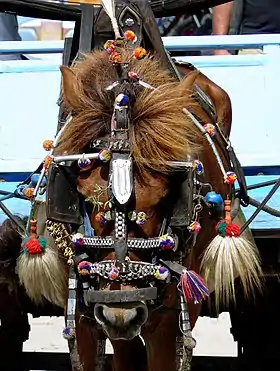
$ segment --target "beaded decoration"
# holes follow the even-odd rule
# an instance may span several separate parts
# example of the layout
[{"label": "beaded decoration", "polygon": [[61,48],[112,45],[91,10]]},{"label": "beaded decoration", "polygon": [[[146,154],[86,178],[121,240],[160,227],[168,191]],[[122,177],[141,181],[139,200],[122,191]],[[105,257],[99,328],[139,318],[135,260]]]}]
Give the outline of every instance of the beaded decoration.
[{"label": "beaded decoration", "polygon": [[47,151],[50,151],[53,147],[53,140],[44,140],[43,144],[43,148]]},{"label": "beaded decoration", "polygon": [[226,174],[225,180],[224,178],[225,183],[230,185],[234,184],[237,179],[237,175],[233,172],[232,171],[228,171]]},{"label": "beaded decoration", "polygon": [[138,47],[134,49],[133,54],[134,58],[138,60],[140,60],[144,58],[147,54],[147,51],[142,47]]},{"label": "beaded decoration", "polygon": [[109,280],[114,280],[118,278],[119,274],[119,269],[115,266],[111,266],[110,268],[106,270],[106,276],[107,276]]},{"label": "beaded decoration", "polygon": [[194,160],[193,164],[193,168],[195,172],[199,175],[202,175],[204,172],[204,168],[202,162],[198,160]]},{"label": "beaded decoration", "polygon": [[124,37],[126,40],[131,42],[134,43],[137,41],[137,37],[135,33],[131,30],[127,30],[124,34]]},{"label": "beaded decoration", "polygon": [[84,169],[90,166],[91,164],[91,160],[83,156],[83,157],[78,160],[78,166],[82,169]]},{"label": "beaded decoration", "polygon": [[167,234],[166,234],[159,237],[160,241],[160,249],[165,251],[166,250],[173,250],[175,247],[175,241],[174,239],[171,235]]},{"label": "beaded decoration", "polygon": [[214,137],[216,134],[216,128],[213,124],[209,123],[208,123],[204,125],[203,126],[206,131],[210,136],[210,137]]},{"label": "beaded decoration", "polygon": [[160,266],[156,269],[156,272],[154,273],[154,277],[159,280],[166,280],[170,277],[170,273],[168,269],[166,267]]},{"label": "beaded decoration", "polygon": [[76,335],[76,330],[74,328],[66,327],[67,328],[63,329],[62,335],[64,339],[68,340],[75,339]]},{"label": "beaded decoration", "polygon": [[144,225],[148,219],[148,217],[146,213],[142,211],[138,212],[134,210],[128,213],[128,217],[130,221],[135,221],[136,224],[140,225]]},{"label": "beaded decoration", "polygon": [[118,95],[115,99],[115,108],[124,107],[128,105],[129,103],[129,99],[128,95],[122,93]]},{"label": "beaded decoration", "polygon": [[104,150],[101,150],[98,155],[98,159],[102,162],[105,163],[110,161],[112,156],[112,154],[110,150],[108,149]]},{"label": "beaded decoration", "polygon": [[197,221],[193,221],[187,228],[190,233],[194,234],[198,234],[200,232],[201,228],[201,226],[199,222]]}]

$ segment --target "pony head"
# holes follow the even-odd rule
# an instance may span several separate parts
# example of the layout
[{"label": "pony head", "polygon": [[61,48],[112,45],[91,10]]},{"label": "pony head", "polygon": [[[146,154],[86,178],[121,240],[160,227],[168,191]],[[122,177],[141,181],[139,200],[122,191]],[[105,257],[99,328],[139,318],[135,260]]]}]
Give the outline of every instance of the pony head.
[{"label": "pony head", "polygon": [[81,276],[96,274],[98,278],[93,285],[95,289],[85,291],[85,297],[88,305],[94,307],[94,316],[110,339],[131,339],[138,335],[142,325],[148,320],[148,305],[156,305],[159,293],[164,289],[167,276],[167,269],[159,265],[158,258],[163,257],[172,257],[177,247],[176,238],[168,228],[168,221],[171,215],[174,193],[189,169],[177,172],[176,162],[186,163],[197,149],[194,143],[194,127],[182,110],[188,103],[188,87],[192,84],[193,75],[180,82],[171,76],[156,57],[150,56],[140,60],[132,57],[132,51],[122,49],[120,62],[113,64],[107,51],[96,51],[86,57],[71,68],[61,67],[63,83],[64,100],[70,112],[74,112],[70,123],[65,127],[55,150],[55,156],[78,154],[81,158],[70,165],[77,176],[77,189],[83,200],[86,222],[94,231],[94,237],[88,239],[79,233],[74,236],[74,244],[78,250],[85,244],[91,244],[92,251],[87,250],[88,259],[80,261],[77,266]]}]

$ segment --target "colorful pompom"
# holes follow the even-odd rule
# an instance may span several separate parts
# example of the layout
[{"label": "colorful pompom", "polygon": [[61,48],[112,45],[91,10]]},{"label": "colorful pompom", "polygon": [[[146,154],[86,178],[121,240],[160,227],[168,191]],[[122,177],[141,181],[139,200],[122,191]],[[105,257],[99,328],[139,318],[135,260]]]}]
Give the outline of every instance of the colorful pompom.
[{"label": "colorful pompom", "polygon": [[108,40],[104,45],[104,49],[110,54],[114,52],[115,50],[115,42],[112,40]]},{"label": "colorful pompom", "polygon": [[108,279],[113,280],[117,279],[119,275],[119,270],[116,266],[112,266],[106,270],[106,272]]},{"label": "colorful pompom", "polygon": [[40,254],[45,250],[47,243],[45,238],[43,237],[36,238],[38,237],[34,234],[33,233],[30,237],[26,237],[23,241],[21,245],[21,248],[22,246],[24,252],[29,254],[31,255],[35,255]]},{"label": "colorful pompom", "polygon": [[203,126],[206,131],[210,136],[210,137],[214,137],[216,134],[216,128],[213,124],[209,123],[208,123],[204,125]]},{"label": "colorful pompom", "polygon": [[140,225],[144,225],[146,222],[148,218],[147,214],[144,212],[138,212],[137,214],[136,221],[135,219],[136,224]]},{"label": "colorful pompom", "polygon": [[227,175],[224,180],[226,184],[230,184],[230,185],[234,184],[237,179],[237,177],[235,173],[231,171],[230,171],[226,173]]},{"label": "colorful pompom", "polygon": [[124,34],[124,38],[128,41],[132,41],[130,42],[135,43],[137,41],[137,37],[135,33],[131,30],[127,30]]},{"label": "colorful pompom", "polygon": [[81,233],[77,233],[73,235],[72,238],[72,242],[76,248],[76,246],[80,246],[84,245],[84,237]]},{"label": "colorful pompom", "polygon": [[53,161],[53,157],[52,155],[48,155],[47,157],[46,155],[44,162],[44,166],[45,170],[49,170],[48,169],[52,163]]},{"label": "colorful pompom", "polygon": [[137,72],[130,71],[129,70],[128,75],[132,80],[137,80],[135,81],[139,80],[140,77],[139,74],[135,73]]},{"label": "colorful pompom", "polygon": [[82,169],[84,169],[91,165],[91,160],[85,157],[83,157],[79,159],[78,162],[78,166]]},{"label": "colorful pompom", "polygon": [[75,339],[76,336],[76,332],[74,328],[71,328],[67,327],[63,330],[62,334],[63,338],[67,340]]},{"label": "colorful pompom", "polygon": [[98,155],[98,159],[103,162],[105,163],[110,161],[112,156],[112,154],[110,150],[108,149],[104,150],[101,150]]},{"label": "colorful pompom", "polygon": [[127,106],[129,102],[129,98],[128,95],[124,94],[123,95],[122,93],[118,95],[115,100],[115,105],[120,107],[125,106]]},{"label": "colorful pompom", "polygon": [[190,233],[194,234],[198,234],[200,232],[201,228],[201,226],[199,222],[197,221],[195,221],[191,223],[188,227],[189,228],[187,228]]},{"label": "colorful pompom", "polygon": [[112,51],[114,52],[111,52],[110,56],[110,60],[115,63],[120,63],[121,61],[121,54],[116,51]]},{"label": "colorful pompom", "polygon": [[161,266],[160,267],[159,266],[154,274],[154,277],[159,280],[167,280],[169,278],[170,274],[169,270],[165,267]]},{"label": "colorful pompom", "polygon": [[131,211],[128,213],[128,217],[130,221],[136,221],[137,216],[137,212],[134,210],[135,211]]},{"label": "colorful pompom", "polygon": [[174,239],[171,235],[167,234],[166,234],[159,237],[160,241],[160,246],[161,250],[171,250],[175,248],[175,243]]},{"label": "colorful pompom", "polygon": [[186,302],[192,302],[196,304],[200,303],[209,296],[209,291],[203,278],[200,276],[195,272],[191,270],[190,271],[186,270],[184,274],[181,275],[180,280],[180,285],[184,298]]},{"label": "colorful pompom", "polygon": [[101,226],[104,226],[105,225],[107,221],[105,217],[103,212],[100,212],[96,214],[95,219],[98,223],[100,223]]},{"label": "colorful pompom", "polygon": [[133,54],[134,58],[138,60],[140,60],[144,58],[147,54],[147,51],[142,47],[138,47],[134,49]]},{"label": "colorful pompom", "polygon": [[32,187],[28,187],[24,189],[24,196],[29,199],[35,198],[34,197],[34,188]]},{"label": "colorful pompom", "polygon": [[238,237],[240,234],[240,229],[239,225],[231,223],[229,224],[227,224],[226,229],[226,235],[229,236],[234,237]]},{"label": "colorful pompom", "polygon": [[236,224],[230,223],[226,223],[226,221],[224,219],[217,224],[216,229],[217,233],[222,237],[238,237],[240,234],[240,229],[238,225]]},{"label": "colorful pompom", "polygon": [[86,261],[83,261],[79,263],[77,269],[78,267],[78,273],[81,275],[86,276],[84,275],[88,275],[90,274],[92,269],[92,265],[91,263]]},{"label": "colorful pompom", "polygon": [[47,151],[50,151],[53,147],[53,140],[44,140],[43,144],[43,148]]},{"label": "colorful pompom", "polygon": [[202,175],[204,171],[204,168],[202,162],[198,160],[194,160],[193,164],[193,168],[198,175]]}]

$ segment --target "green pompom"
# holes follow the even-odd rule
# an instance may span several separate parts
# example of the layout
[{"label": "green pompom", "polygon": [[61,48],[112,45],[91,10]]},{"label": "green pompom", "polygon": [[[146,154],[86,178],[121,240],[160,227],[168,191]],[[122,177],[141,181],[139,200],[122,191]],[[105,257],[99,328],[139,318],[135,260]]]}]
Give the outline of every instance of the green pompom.
[{"label": "green pompom", "polygon": [[226,226],[227,226],[226,222],[222,221],[218,223],[216,228],[219,235],[223,237],[227,236],[226,235]]},{"label": "green pompom", "polygon": [[42,249],[45,249],[47,245],[47,242],[45,238],[43,237],[39,237],[38,240]]}]

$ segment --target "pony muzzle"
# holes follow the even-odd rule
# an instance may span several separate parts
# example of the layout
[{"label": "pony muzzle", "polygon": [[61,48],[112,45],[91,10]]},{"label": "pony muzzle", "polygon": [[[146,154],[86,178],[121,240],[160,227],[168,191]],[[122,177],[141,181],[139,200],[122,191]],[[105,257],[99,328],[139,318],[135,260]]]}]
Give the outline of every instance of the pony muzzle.
[{"label": "pony muzzle", "polygon": [[115,340],[130,340],[139,335],[141,330],[142,325],[147,321],[148,317],[148,308],[144,302],[137,302],[133,303],[111,304],[110,305],[102,304],[96,304],[94,308],[94,316],[97,322],[102,328],[105,333],[110,339]]}]

